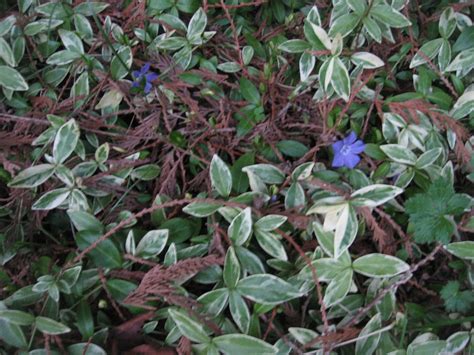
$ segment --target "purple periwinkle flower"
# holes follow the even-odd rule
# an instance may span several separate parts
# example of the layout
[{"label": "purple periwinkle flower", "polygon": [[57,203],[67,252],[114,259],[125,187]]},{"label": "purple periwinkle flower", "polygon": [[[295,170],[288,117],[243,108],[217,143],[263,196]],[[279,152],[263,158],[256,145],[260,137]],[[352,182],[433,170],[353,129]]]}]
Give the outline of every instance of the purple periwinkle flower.
[{"label": "purple periwinkle flower", "polygon": [[348,136],[343,139],[332,144],[333,149],[334,153],[334,158],[332,163],[332,167],[347,167],[352,169],[359,163],[361,159],[358,154],[362,153],[365,148],[365,143],[361,140],[357,140],[357,135],[352,131]]},{"label": "purple periwinkle flower", "polygon": [[158,74],[149,71],[150,67],[150,63],[145,63],[139,71],[133,71],[132,74],[134,81],[132,85],[132,88],[140,88],[144,82],[144,90],[145,94],[151,93],[150,92],[152,88],[152,81],[158,78]]}]

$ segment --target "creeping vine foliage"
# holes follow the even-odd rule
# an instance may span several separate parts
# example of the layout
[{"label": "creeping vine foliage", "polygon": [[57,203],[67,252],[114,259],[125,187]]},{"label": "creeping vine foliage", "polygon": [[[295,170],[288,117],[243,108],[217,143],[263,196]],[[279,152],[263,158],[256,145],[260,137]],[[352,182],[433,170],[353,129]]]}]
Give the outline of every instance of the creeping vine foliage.
[{"label": "creeping vine foliage", "polygon": [[25,353],[37,354],[176,353],[183,354],[370,354],[473,353],[474,221],[472,210],[474,99],[474,34],[472,2],[385,0],[266,1],[212,0],[127,0],[122,2],[9,0],[0,3],[0,354]]}]

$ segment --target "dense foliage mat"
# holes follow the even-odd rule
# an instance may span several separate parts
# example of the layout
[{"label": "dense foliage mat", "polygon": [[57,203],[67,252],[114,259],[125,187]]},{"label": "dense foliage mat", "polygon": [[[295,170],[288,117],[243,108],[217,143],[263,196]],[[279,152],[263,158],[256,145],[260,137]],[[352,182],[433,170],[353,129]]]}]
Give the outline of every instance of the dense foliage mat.
[{"label": "dense foliage mat", "polygon": [[190,354],[450,354],[474,352],[474,225],[473,204],[474,50],[473,1],[431,0],[129,0],[104,2],[77,0],[7,0],[0,3],[0,353],[5,354]]}]

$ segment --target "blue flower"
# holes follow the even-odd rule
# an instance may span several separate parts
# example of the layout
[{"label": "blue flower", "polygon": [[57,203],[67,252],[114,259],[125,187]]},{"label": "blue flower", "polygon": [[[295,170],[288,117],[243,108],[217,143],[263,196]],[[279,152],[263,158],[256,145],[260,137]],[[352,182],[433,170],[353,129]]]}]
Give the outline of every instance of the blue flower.
[{"label": "blue flower", "polygon": [[153,72],[149,72],[150,67],[150,63],[145,63],[142,68],[138,71],[133,71],[132,74],[134,81],[132,85],[132,88],[140,88],[144,82],[144,90],[145,94],[151,93],[150,92],[152,88],[152,81],[158,78],[157,74]]},{"label": "blue flower", "polygon": [[332,167],[342,167],[344,166],[352,169],[359,163],[361,159],[358,154],[362,153],[365,148],[365,143],[361,140],[357,140],[357,135],[352,131],[348,136],[343,139],[332,144],[333,149],[334,153],[334,158],[332,163]]}]

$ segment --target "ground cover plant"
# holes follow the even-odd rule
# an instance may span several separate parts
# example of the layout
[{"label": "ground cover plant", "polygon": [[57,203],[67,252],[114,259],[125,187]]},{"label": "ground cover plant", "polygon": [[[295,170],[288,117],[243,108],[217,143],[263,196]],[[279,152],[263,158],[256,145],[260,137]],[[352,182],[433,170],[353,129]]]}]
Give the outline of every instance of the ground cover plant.
[{"label": "ground cover plant", "polygon": [[78,0],[5,0],[0,3],[0,346],[1,354],[362,354],[470,354],[474,352],[474,218],[473,214],[474,36],[473,1],[397,0],[130,0],[102,2]]}]

